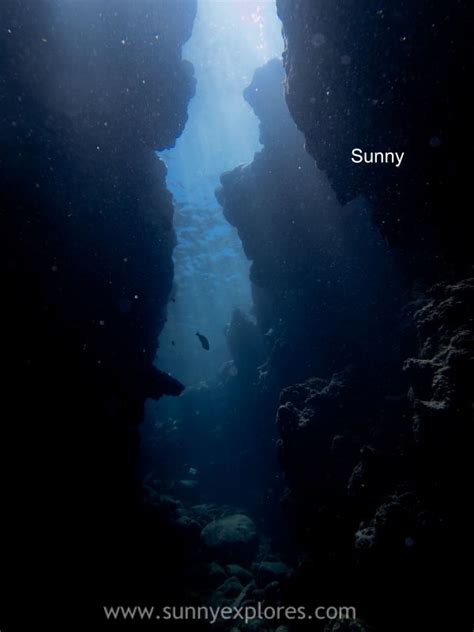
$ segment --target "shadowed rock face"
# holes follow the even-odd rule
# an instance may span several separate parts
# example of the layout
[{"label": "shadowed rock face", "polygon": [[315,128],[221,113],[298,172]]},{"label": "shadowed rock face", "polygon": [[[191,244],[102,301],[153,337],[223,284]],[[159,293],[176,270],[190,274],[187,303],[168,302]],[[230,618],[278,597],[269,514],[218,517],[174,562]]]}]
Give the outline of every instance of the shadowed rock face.
[{"label": "shadowed rock face", "polygon": [[367,355],[372,354],[388,311],[385,303],[396,300],[397,277],[386,245],[370,222],[367,206],[360,201],[341,207],[337,202],[327,180],[304,149],[304,139],[292,120],[285,103],[283,88],[284,72],[280,61],[272,60],[256,72],[244,95],[260,120],[260,136],[263,146],[250,164],[241,166],[221,176],[222,186],[216,193],[227,220],[237,228],[245,253],[251,261],[250,276],[258,325],[265,336],[270,359],[266,370],[269,378],[285,386],[293,373],[296,379],[310,376],[313,369],[328,374],[336,368],[342,369],[349,358],[364,345]]},{"label": "shadowed rock face", "polygon": [[258,537],[256,528],[252,520],[245,515],[239,514],[235,514],[210,523],[201,531],[201,539],[206,546],[215,552],[216,556],[219,561],[245,561],[252,558],[258,543]]},{"label": "shadowed rock face", "polygon": [[[453,481],[465,466],[465,460],[460,458],[472,435],[472,388],[471,383],[474,352],[473,314],[474,308],[474,279],[470,278],[457,283],[436,285],[426,292],[423,302],[413,314],[418,340],[417,356],[406,360],[403,367],[408,377],[411,387],[409,393],[412,411],[412,427],[416,443],[426,461],[426,470],[423,474],[433,493],[450,504],[449,496],[454,496]],[[433,480],[438,483],[433,487]]]},{"label": "shadowed rock face", "polygon": [[[456,2],[449,8],[433,0],[417,2],[361,2],[357,0],[277,0],[286,42],[284,61],[287,74],[287,102],[296,123],[305,136],[307,149],[328,177],[339,198],[347,202],[362,193],[374,203],[376,223],[392,244],[406,249],[411,262],[416,261],[418,270],[429,276],[440,266],[448,266],[459,272],[469,263],[466,202],[471,196],[467,186],[470,149],[465,141],[465,121],[469,119],[469,105],[463,88],[469,83],[471,59],[465,34],[470,18],[470,4],[464,1]],[[401,168],[384,165],[358,165],[350,161],[352,148],[376,151],[405,151],[405,157]]]},{"label": "shadowed rock face", "polygon": [[[283,69],[280,61],[272,60],[256,72],[244,95],[260,119],[260,138],[263,146],[250,164],[241,166],[221,176],[221,187],[216,193],[227,220],[237,228],[245,252],[251,263],[250,273],[256,322],[256,332],[234,317],[228,337],[236,368],[243,366],[252,379],[246,383],[238,376],[229,379],[228,386],[239,381],[238,400],[229,409],[238,411],[239,441],[253,440],[244,457],[250,461],[249,471],[261,471],[254,488],[257,492],[262,480],[268,480],[268,492],[258,492],[266,501],[258,508],[262,513],[274,511],[276,497],[281,493],[281,476],[275,465],[275,414],[281,389],[315,375],[327,378],[354,362],[358,368],[357,387],[362,398],[380,389],[380,365],[389,366],[398,352],[391,344],[382,342],[392,315],[389,305],[396,305],[398,298],[398,278],[386,245],[370,222],[367,206],[360,200],[343,208],[339,205],[327,181],[304,149],[304,139],[291,118],[284,100]],[[300,498],[304,504],[306,490],[315,483],[304,476],[315,454],[310,433],[295,436],[295,443],[287,435],[281,456],[286,476],[298,478]],[[327,425],[343,416],[336,404]],[[348,466],[347,478],[357,462],[358,445],[355,441],[356,460]],[[257,334],[261,336],[261,354],[255,354]],[[361,409],[361,417],[366,423],[368,411]],[[258,470],[253,465],[258,454]],[[379,353],[383,343],[385,354]]]},{"label": "shadowed rock face", "polygon": [[[315,594],[315,577],[321,577],[321,594],[351,594],[376,630],[415,630],[431,625],[449,627],[458,585],[451,590],[449,578],[455,576],[453,560],[469,547],[460,535],[466,520],[464,509],[471,482],[466,445],[472,445],[472,389],[467,388],[472,364],[472,281],[464,278],[473,259],[467,236],[467,150],[462,129],[468,117],[464,90],[471,61],[463,42],[468,3],[458,1],[449,13],[438,3],[379,3],[315,0],[277,1],[285,35],[286,98],[290,110],[319,169],[325,171],[339,199],[346,202],[361,193],[373,203],[375,222],[392,246],[400,247],[400,263],[408,282],[419,282],[406,309],[394,313],[395,326],[380,331],[378,357],[384,356],[392,344],[398,345],[401,360],[383,368],[368,382],[360,369],[368,355],[362,344],[350,359],[356,370],[329,375],[316,369],[315,376],[283,389],[277,416],[280,460],[289,486],[284,500],[309,556],[298,572],[298,594]],[[402,168],[354,165],[349,159],[353,149],[406,152]],[[431,620],[428,611],[433,600],[443,603]],[[337,299],[328,312],[338,317]],[[349,329],[352,340],[359,339],[357,329]]]},{"label": "shadowed rock face", "polygon": [[[112,4],[104,0],[81,3],[59,3],[52,0],[27,0],[21,3],[7,0],[2,4],[2,20],[7,30],[0,46],[3,73],[9,78],[9,93],[18,106],[17,96],[32,96],[53,114],[65,114],[82,134],[89,133],[99,145],[109,140],[117,150],[127,142],[134,148],[162,149],[172,147],[184,128],[187,118],[187,104],[194,91],[193,67],[181,57],[182,44],[190,37],[196,2],[185,0],[176,12],[172,0],[141,0],[139,6],[126,0],[118,0]],[[18,93],[12,91],[14,84]]]},{"label": "shadowed rock face", "polygon": [[[443,579],[453,572],[449,551],[463,522],[461,514],[470,479],[464,445],[472,445],[467,411],[472,410],[472,396],[466,387],[472,359],[472,282],[459,280],[470,258],[464,233],[465,206],[457,204],[454,216],[445,211],[465,191],[463,153],[452,112],[462,114],[464,103],[450,89],[467,68],[462,58],[448,77],[447,69],[458,54],[447,43],[448,31],[432,2],[416,8],[399,3],[400,14],[391,6],[372,7],[369,3],[284,1],[278,3],[286,35],[287,102],[296,123],[304,134],[307,149],[327,175],[339,199],[346,202],[361,194],[372,202],[376,224],[387,240],[381,245],[362,204],[336,205],[327,182],[301,149],[303,141],[277,99],[281,78],[277,61],[258,70],[244,95],[260,118],[263,148],[250,163],[223,175],[217,195],[226,217],[238,230],[251,265],[255,313],[264,337],[268,360],[258,368],[257,402],[270,410],[281,392],[277,415],[278,451],[287,486],[283,499],[296,540],[307,555],[293,581],[299,599],[350,596],[377,631],[418,630],[427,619],[426,611],[432,599],[451,599]],[[352,165],[350,155],[352,148],[405,151],[409,159],[400,169]],[[403,311],[397,301],[397,271],[385,246],[396,245],[406,287],[416,281],[442,281],[429,290],[407,292]],[[411,28],[437,24],[436,32],[420,49],[420,42],[404,45],[414,37]],[[426,58],[439,47],[448,52],[437,71]],[[435,613],[439,620],[450,616],[448,606]],[[457,32],[459,15],[456,10],[451,26]],[[417,85],[427,88],[421,97]]]},{"label": "shadowed rock face", "polygon": [[[283,501],[299,542],[309,556],[298,570],[296,585],[302,600],[305,594],[349,595],[376,630],[416,629],[431,619],[426,610],[434,597],[444,603],[436,611],[433,621],[447,621],[452,615],[452,605],[459,596],[459,584],[445,581],[447,577],[455,577],[458,562],[470,545],[462,535],[467,519],[466,499],[470,493],[472,475],[469,468],[472,439],[472,391],[469,387],[474,349],[472,330],[472,280],[449,285],[439,283],[411,308],[418,339],[413,356],[404,363],[405,385],[398,375],[381,375],[379,392],[368,389],[354,370],[336,374],[329,380],[313,378],[282,390],[277,417],[279,454],[287,485]],[[398,611],[389,624],[383,616],[396,602]],[[397,381],[406,394],[391,396]],[[466,613],[458,612],[459,621],[465,620]]]},{"label": "shadowed rock face", "polygon": [[[191,65],[181,60],[181,48],[191,34],[196,2],[110,2],[62,3],[42,1],[6,2],[0,6],[0,20],[6,31],[0,43],[2,155],[0,161],[1,248],[4,296],[9,298],[1,315],[5,338],[2,356],[7,377],[2,442],[10,503],[6,512],[14,530],[22,524],[24,509],[33,516],[40,510],[46,521],[21,552],[27,559],[52,546],[48,560],[53,566],[58,562],[51,524],[61,524],[61,536],[70,543],[64,564],[74,569],[74,559],[106,543],[113,550],[114,532],[119,541],[137,496],[135,469],[138,428],[145,398],[180,393],[182,385],[152,369],[173,277],[172,252],[175,242],[172,199],[165,186],[165,167],[153,151],[173,145],[185,125],[187,105],[195,89]],[[28,507],[17,507],[25,480],[34,481],[41,494],[30,496]],[[106,548],[103,567],[96,574],[108,576]]]}]

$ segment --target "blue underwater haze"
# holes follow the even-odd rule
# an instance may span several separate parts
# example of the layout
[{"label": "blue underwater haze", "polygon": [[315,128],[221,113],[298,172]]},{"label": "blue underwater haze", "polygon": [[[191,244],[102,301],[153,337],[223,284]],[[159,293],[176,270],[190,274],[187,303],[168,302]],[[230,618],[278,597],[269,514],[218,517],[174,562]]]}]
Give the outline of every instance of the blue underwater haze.
[{"label": "blue underwater haze", "polygon": [[[230,321],[232,310],[237,307],[249,313],[251,300],[247,261],[235,229],[224,219],[222,209],[215,197],[221,174],[251,160],[261,146],[259,140],[259,121],[243,96],[243,91],[250,83],[255,70],[272,58],[281,58],[283,47],[281,28],[274,2],[253,0],[220,1],[204,0],[199,3],[192,36],[183,49],[183,57],[193,63],[196,82],[196,93],[189,105],[187,126],[173,148],[159,154],[168,167],[167,184],[175,200],[175,225],[178,242],[174,252],[175,274],[173,299],[168,306],[168,321],[160,339],[160,368],[179,374],[185,383],[190,384],[213,377],[229,355],[223,331]],[[211,341],[210,353],[203,357],[195,332],[205,333]]]},{"label": "blue underwater haze", "polygon": [[[136,605],[145,606],[160,629],[232,632],[411,632],[473,629],[462,567],[473,538],[465,515],[472,497],[474,288],[472,252],[472,154],[467,131],[473,108],[466,94],[472,82],[471,0],[0,0],[0,269],[2,273],[2,388],[0,435],[0,506],[2,510],[0,630],[33,630],[47,620],[50,631],[99,630],[148,628],[145,621],[131,622]],[[264,606],[269,620],[205,622],[206,610]],[[292,606],[310,613],[331,604],[328,620],[271,617],[277,608]],[[171,603],[191,607],[189,620],[155,620]],[[191,621],[194,607],[200,608],[201,620]],[[364,162],[351,160],[356,147]],[[338,607],[352,607],[347,619]]]}]

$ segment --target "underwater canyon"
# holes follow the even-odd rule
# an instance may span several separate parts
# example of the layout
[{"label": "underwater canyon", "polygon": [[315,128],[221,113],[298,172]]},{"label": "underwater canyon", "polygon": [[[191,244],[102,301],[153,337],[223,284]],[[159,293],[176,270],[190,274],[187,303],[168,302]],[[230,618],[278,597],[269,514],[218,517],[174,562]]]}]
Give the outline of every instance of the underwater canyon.
[{"label": "underwater canyon", "polygon": [[[433,1],[278,0],[274,2],[193,0],[4,0],[0,5],[0,136],[0,195],[3,272],[3,409],[0,440],[2,528],[1,630],[28,630],[45,623],[50,630],[184,629],[238,632],[388,632],[460,629],[469,622],[469,587],[462,578],[470,558],[470,520],[474,282],[470,230],[470,149],[465,139],[471,109],[464,89],[472,74],[468,2],[457,0],[444,5]],[[397,153],[393,164],[355,164],[350,153],[359,147]],[[153,605],[151,616],[125,617],[105,609]],[[255,618],[213,616],[227,607],[232,615],[255,609]],[[212,616],[190,616],[205,607]]]}]

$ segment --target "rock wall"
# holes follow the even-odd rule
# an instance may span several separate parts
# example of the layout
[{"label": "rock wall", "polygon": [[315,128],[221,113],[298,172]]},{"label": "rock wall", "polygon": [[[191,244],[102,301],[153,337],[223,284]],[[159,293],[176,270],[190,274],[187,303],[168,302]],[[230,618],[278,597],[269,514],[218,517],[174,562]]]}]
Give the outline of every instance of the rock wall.
[{"label": "rock wall", "polygon": [[[376,378],[376,388],[367,388],[356,367],[311,378],[282,390],[277,418],[280,435],[279,450],[288,485],[285,501],[308,556],[299,569],[298,594],[314,595],[316,586],[321,594],[340,599],[347,595],[359,604],[359,612],[378,630],[442,628],[467,619],[466,608],[460,603],[462,588],[454,580],[457,557],[470,548],[462,535],[466,523],[465,500],[471,480],[464,446],[472,442],[472,394],[466,386],[473,357],[471,281],[467,277],[473,264],[467,234],[467,149],[462,131],[467,115],[464,87],[471,64],[463,34],[469,20],[467,3],[457,2],[449,13],[437,3],[372,3],[279,0],[277,4],[285,35],[286,97],[292,116],[305,137],[306,148],[327,175],[339,199],[346,202],[361,194],[372,202],[375,223],[397,253],[406,288],[406,306],[394,314],[396,324],[380,334],[380,357],[395,343],[401,360],[383,368]],[[355,165],[349,159],[355,146],[368,151],[402,150],[407,154],[402,167]]]},{"label": "rock wall", "polygon": [[[450,13],[430,2],[373,5],[369,3],[279,0],[278,7],[285,35],[286,102],[304,138],[295,129],[278,96],[282,79],[276,60],[259,69],[244,95],[260,119],[262,148],[252,162],[223,175],[217,195],[228,221],[237,228],[251,265],[255,315],[264,337],[267,359],[258,369],[257,401],[269,411],[281,390],[276,418],[279,437],[277,448],[287,487],[282,499],[296,544],[305,553],[295,574],[293,599],[353,603],[373,629],[385,632],[448,623],[455,610],[456,590],[445,581],[456,573],[453,558],[469,548],[460,535],[466,520],[464,509],[470,478],[464,446],[471,443],[472,396],[466,386],[473,357],[471,281],[465,278],[472,263],[467,236],[467,148],[462,139],[462,124],[467,119],[466,102],[458,87],[465,85],[469,64],[461,35],[467,7],[462,1]],[[355,146],[368,151],[405,151],[403,167],[355,165],[349,159]],[[317,164],[317,170],[303,150],[303,143]],[[433,599],[443,607],[429,610]],[[466,616],[461,607],[455,616]]]},{"label": "rock wall", "polygon": [[[344,207],[338,204],[324,174],[316,169],[310,156],[305,152],[303,135],[297,130],[285,104],[283,93],[284,74],[280,60],[273,60],[256,71],[252,82],[243,94],[259,118],[262,150],[255,154],[253,162],[223,174],[217,196],[228,221],[237,228],[246,254],[251,261],[250,277],[252,284],[256,317],[266,341],[269,362],[260,373],[262,386],[266,381],[281,388],[293,377],[298,380],[314,371],[325,373],[344,368],[363,345],[374,364],[379,356],[377,350],[385,320],[389,315],[388,303],[397,300],[398,282],[388,248],[371,224],[368,207],[360,200]],[[385,300],[384,313],[379,309]]]},{"label": "rock wall", "polygon": [[[47,563],[52,577],[50,590],[60,590],[56,578],[63,575],[74,582],[98,551],[103,552],[93,580],[83,589],[86,603],[89,589],[113,577],[113,565],[127,564],[127,550],[137,544],[130,524],[138,493],[135,471],[138,434],[145,398],[180,393],[182,386],[153,367],[173,276],[172,253],[175,242],[172,198],[165,185],[166,169],[154,151],[172,146],[184,127],[188,103],[194,92],[193,67],[181,58],[181,48],[190,36],[196,8],[192,0],[176,4],[170,1],[59,3],[45,0],[21,2],[6,0],[1,6],[2,37],[0,42],[2,155],[0,161],[1,247],[4,301],[1,326],[6,334],[3,355],[5,372],[2,435],[2,481],[5,515],[13,556],[11,573],[25,565],[31,572],[31,585],[39,583],[38,571]],[[59,620],[61,606],[42,603],[37,614],[53,606],[58,611],[47,615]],[[123,562],[113,561],[116,542],[122,542]],[[13,536],[29,524],[31,536],[20,541]]]},{"label": "rock wall", "polygon": [[[341,454],[349,450],[348,462],[343,467],[340,454],[341,471],[332,473],[344,488],[345,467],[348,477],[356,463],[364,439],[352,435],[364,428],[383,396],[387,380],[392,379],[390,394],[396,396],[402,388],[397,371],[401,364],[400,339],[386,340],[386,329],[399,330],[397,314],[402,292],[395,263],[386,244],[370,222],[370,207],[361,199],[345,206],[338,203],[323,173],[316,169],[310,156],[305,152],[303,135],[297,130],[285,104],[283,85],[284,76],[281,62],[274,59],[258,70],[244,95],[259,118],[262,150],[255,155],[253,162],[221,175],[221,187],[216,193],[227,220],[237,228],[247,257],[251,260],[250,277],[252,283],[255,317],[262,341],[263,355],[255,362],[250,382],[240,384],[239,397],[245,408],[236,399],[242,445],[253,435],[258,437],[247,449],[251,454],[256,446],[260,470],[272,491],[262,493],[267,503],[259,508],[263,515],[272,504],[274,520],[277,515],[275,497],[282,493],[281,472],[275,458],[277,452],[293,498],[287,500],[304,524],[310,491],[320,484],[325,461],[315,468],[316,453],[322,457],[327,445],[318,437],[318,448],[310,425],[298,419],[293,423],[274,422],[281,390],[316,375],[323,378],[315,380],[324,392],[334,374],[350,374],[351,397],[345,404],[352,413],[350,422],[344,417],[338,388],[329,396],[331,413],[324,422],[329,439],[341,434]],[[250,344],[239,335],[233,347],[234,362],[238,364],[235,350],[249,357]]]},{"label": "rock wall", "polygon": [[[307,150],[326,173],[339,198],[345,202],[362,193],[374,203],[376,223],[391,244],[405,250],[406,269],[432,278],[441,269],[459,274],[470,263],[468,238],[465,231],[469,220],[465,201],[471,198],[467,184],[470,147],[465,141],[464,129],[470,107],[464,91],[471,73],[471,58],[465,33],[471,19],[469,3],[461,0],[448,9],[433,0],[412,3],[403,1],[378,3],[375,8],[372,2],[317,0],[277,0],[286,42],[284,61],[287,74],[287,101],[294,120],[305,136]],[[353,147],[371,151],[404,151],[406,155],[401,167],[355,164],[350,161]]]}]

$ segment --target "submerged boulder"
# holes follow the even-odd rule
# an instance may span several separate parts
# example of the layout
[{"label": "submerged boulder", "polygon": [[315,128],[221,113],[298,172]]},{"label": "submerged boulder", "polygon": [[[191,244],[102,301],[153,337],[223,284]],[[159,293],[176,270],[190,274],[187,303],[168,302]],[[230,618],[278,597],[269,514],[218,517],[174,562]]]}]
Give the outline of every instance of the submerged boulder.
[{"label": "submerged boulder", "polygon": [[276,561],[262,561],[256,568],[257,576],[260,582],[265,584],[276,581],[280,581],[289,577],[291,570],[287,565],[282,562]]},{"label": "submerged boulder", "polygon": [[201,532],[201,539],[207,548],[212,549],[220,559],[231,561],[241,561],[249,559],[255,554],[258,544],[258,536],[256,527],[253,521],[247,516],[243,514],[235,514],[214,521],[208,524]]},{"label": "submerged boulder", "polygon": [[221,585],[225,581],[227,577],[226,573],[223,567],[216,562],[212,562],[207,565],[206,570],[206,574],[207,578],[210,583],[215,584]]},{"label": "submerged boulder", "polygon": [[239,565],[235,564],[230,564],[226,566],[226,569],[230,575],[238,578],[243,584],[247,584],[253,580],[253,576],[251,572]]},{"label": "submerged boulder", "polygon": [[239,596],[241,592],[243,587],[240,581],[235,577],[228,577],[223,583],[217,590],[217,592],[221,593],[224,597],[229,598],[235,598]]}]

